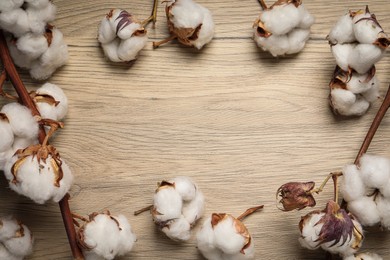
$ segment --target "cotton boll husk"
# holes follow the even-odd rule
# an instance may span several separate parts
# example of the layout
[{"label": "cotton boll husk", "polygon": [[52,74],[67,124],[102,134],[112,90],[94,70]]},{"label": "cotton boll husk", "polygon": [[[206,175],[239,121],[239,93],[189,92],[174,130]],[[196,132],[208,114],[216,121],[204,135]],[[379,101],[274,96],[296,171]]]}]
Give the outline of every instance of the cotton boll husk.
[{"label": "cotton boll husk", "polygon": [[170,238],[174,240],[181,241],[186,241],[190,239],[190,231],[191,227],[189,222],[183,217],[180,217],[169,222],[169,226],[162,228],[162,231]]},{"label": "cotton boll husk", "polygon": [[30,33],[27,33],[19,38],[16,43],[16,47],[24,54],[30,59],[33,60],[39,58],[48,48],[48,43],[46,37],[42,35],[38,35]]},{"label": "cotton boll husk", "polygon": [[22,224],[24,235],[22,236],[14,237],[7,240],[3,241],[3,244],[11,254],[18,256],[22,256],[20,257],[26,256],[32,253],[33,241],[32,235],[28,227]]},{"label": "cotton boll husk", "polygon": [[120,42],[121,42],[119,38],[117,38],[112,41],[108,43],[104,44],[102,44],[102,47],[105,55],[110,61],[117,62],[122,62],[122,61],[118,56],[118,49]]},{"label": "cotton boll husk", "polygon": [[0,137],[1,135],[0,142],[0,153],[2,153],[6,151],[11,148],[14,141],[14,136],[12,128],[8,121],[9,120],[3,119],[2,120],[0,116]]},{"label": "cotton boll husk", "polygon": [[317,224],[320,220],[320,219],[326,214],[322,212],[320,213],[315,213],[310,215],[309,219],[305,220],[305,223],[301,232],[301,236],[299,239],[299,243],[300,243],[302,247],[312,250],[318,248],[319,246],[318,238],[323,225],[323,223]]},{"label": "cotton boll husk", "polygon": [[25,0],[4,0],[0,1],[0,12],[10,11],[11,10],[21,7],[24,1]]},{"label": "cotton boll husk", "polygon": [[52,31],[53,36],[51,44],[47,50],[43,54],[40,59],[34,62],[33,63],[30,71],[30,75],[35,79],[42,80],[46,79],[52,75],[56,69],[62,66],[67,62],[68,58],[68,51],[66,43],[64,42],[62,33],[57,29],[53,28]]},{"label": "cotton boll husk", "polygon": [[[55,100],[59,102],[57,106],[55,106],[42,102],[37,102],[38,110],[41,112],[41,110],[51,110],[54,112],[49,112],[49,114],[55,114],[55,118],[52,118],[54,120],[62,120],[66,116],[68,109],[68,100],[65,94],[61,88],[54,84],[48,83],[46,83],[36,90],[36,93],[42,95],[48,95],[52,96]],[[43,112],[41,116],[45,118],[50,118],[52,117],[45,117]]]},{"label": "cotton boll husk", "polygon": [[289,44],[289,40],[287,36],[288,35],[271,35],[271,36],[267,38],[264,37],[260,37],[255,30],[255,40],[258,46],[262,48],[264,51],[268,51],[275,57],[280,55],[284,55],[289,49],[290,45]]},{"label": "cotton boll husk", "polygon": [[368,187],[375,188],[379,188],[386,184],[390,178],[390,160],[384,157],[365,154],[359,159],[360,169],[361,175],[364,182]]},{"label": "cotton boll husk", "polygon": [[356,40],[353,29],[353,18],[351,17],[349,12],[343,16],[339,18],[339,19],[333,27],[329,34],[327,38],[331,44],[336,44],[351,43],[355,41]]},{"label": "cotton boll husk", "polygon": [[1,12],[0,15],[0,28],[11,33],[16,37],[19,37],[28,32],[29,32],[30,28],[29,21],[27,13],[23,9],[19,8],[18,9],[14,9],[6,12]]},{"label": "cotton boll husk", "polygon": [[117,256],[123,255],[131,250],[136,240],[136,236],[132,233],[130,225],[127,220],[122,214],[117,217],[113,217],[118,221],[118,223],[111,218],[114,216],[110,216],[105,214],[99,214],[93,218],[94,220],[86,224],[85,228],[83,232],[84,238],[84,242],[93,249],[89,250],[96,255],[101,256],[105,259],[113,259]]},{"label": "cotton boll husk", "polygon": [[130,61],[136,59],[139,52],[140,51],[145,47],[148,38],[146,34],[142,35],[144,36],[134,36],[126,40],[121,41],[118,47],[117,52],[118,58],[122,61]]},{"label": "cotton boll husk", "polygon": [[218,224],[214,226],[215,241],[215,245],[226,254],[235,254],[239,252],[244,246],[246,242],[245,238],[240,234],[238,233],[235,227],[234,218],[228,214],[222,221],[218,222]]},{"label": "cotton boll husk", "polygon": [[300,18],[301,20],[298,26],[299,28],[304,29],[310,29],[310,27],[314,24],[315,20],[314,16],[310,14],[303,4],[302,4],[298,6],[298,10],[300,13]]},{"label": "cotton boll husk", "polygon": [[211,41],[214,35],[215,26],[211,12],[207,9],[201,6],[201,10],[202,9],[204,14],[201,28],[197,39],[193,41],[189,41],[198,49],[201,49],[203,46]]},{"label": "cotton boll husk", "polygon": [[[380,60],[381,60],[385,53],[385,51],[378,46],[377,46],[373,44],[358,44],[358,45],[354,47],[353,51],[349,54],[348,59],[348,63],[351,68],[355,69],[358,73],[363,74],[367,72],[376,63]],[[334,46],[332,49],[333,50]]]},{"label": "cotton boll husk", "polygon": [[343,173],[342,180],[340,186],[340,190],[344,200],[348,202],[354,200],[364,196],[366,191],[366,188],[360,175],[360,171],[359,170],[355,164],[350,164],[352,165],[346,165],[343,169]]},{"label": "cotton boll husk", "polygon": [[[351,255],[357,252],[361,246],[363,242],[363,240],[361,240],[356,246],[356,239],[352,234],[352,238],[348,237],[347,241],[344,242],[341,238],[340,242],[333,246],[334,242],[335,241],[332,241],[325,243],[321,245],[321,248],[333,254],[338,254],[344,257]],[[363,234],[363,230],[361,224],[355,220],[351,219],[355,227],[360,234]]]},{"label": "cotton boll husk", "polygon": [[1,242],[0,244],[0,259],[3,260],[23,260],[24,257],[16,256],[11,254]]},{"label": "cotton boll husk", "polygon": [[15,102],[9,103],[3,106],[0,112],[6,114],[15,136],[33,139],[37,138],[38,134],[38,124],[36,120],[33,116],[28,108]]},{"label": "cotton boll husk", "polygon": [[390,200],[381,195],[382,194],[378,195],[375,201],[377,205],[377,207],[381,220],[381,226],[389,230],[390,228]]},{"label": "cotton boll husk", "polygon": [[154,209],[160,213],[153,216],[158,221],[165,221],[178,218],[182,215],[181,212],[183,202],[181,197],[173,187],[168,187],[164,187],[159,189],[154,195],[153,201]]},{"label": "cotton boll husk", "polygon": [[198,231],[196,236],[197,240],[197,247],[201,252],[204,257],[211,260],[222,260],[222,253],[215,245],[215,237],[213,228],[211,224],[211,217],[208,217],[204,222],[202,226],[199,231]]},{"label": "cotton boll husk", "polygon": [[261,21],[263,22],[268,31],[275,35],[283,35],[289,32],[300,24],[301,20],[301,13],[297,7],[293,4],[286,4],[282,5],[278,5],[269,10],[263,11],[260,16]]},{"label": "cotton boll husk", "polygon": [[289,50],[285,53],[288,54],[292,54],[300,52],[304,47],[306,43],[306,42],[309,38],[310,32],[310,30],[304,29],[293,29],[288,35],[289,46]]},{"label": "cotton boll husk", "polygon": [[55,19],[56,9],[55,5],[51,3],[50,3],[42,8],[36,8],[28,7],[26,10],[28,17],[30,28],[31,31],[36,34],[41,34],[45,32],[45,28],[47,23],[52,21]]},{"label": "cotton boll husk", "polygon": [[13,183],[14,176],[12,174],[11,169],[13,165],[17,160],[17,156],[13,156],[6,164],[4,172],[5,176],[8,180],[11,189],[20,194],[28,197],[37,203],[42,204],[51,199],[55,202],[57,202],[62,199],[64,195],[68,192],[73,181],[73,177],[69,168],[63,160],[62,163],[63,177],[59,183],[59,187],[55,187],[55,176],[53,172],[53,167],[51,164],[51,157],[49,154],[45,164],[42,160],[39,164],[36,157],[28,156],[19,168],[17,172],[17,183]]},{"label": "cotton boll husk", "polygon": [[331,105],[334,111],[340,115],[349,116],[361,116],[366,112],[370,105],[365,99],[360,96],[357,96],[350,91],[344,89],[336,88],[331,90],[330,95],[331,101]]},{"label": "cotton boll husk", "polygon": [[379,211],[378,211],[376,203],[374,202],[372,197],[362,197],[358,199],[353,201],[348,202],[348,210],[355,216],[356,216],[360,223],[365,226],[372,226],[380,222],[380,218]]},{"label": "cotton boll husk", "polygon": [[366,43],[368,44],[373,43],[377,40],[378,36],[378,35],[382,30],[382,28],[370,20],[360,20],[363,18],[371,18],[371,14],[369,13],[360,13],[362,14],[357,14],[353,19],[353,28],[354,34],[356,38],[359,43]]},{"label": "cotton boll husk", "polygon": [[[349,70],[349,65],[351,53],[355,51],[355,48],[356,44],[339,44],[331,46],[331,50],[337,64],[342,70],[347,71]],[[362,75],[368,71],[363,71],[365,72],[361,72]],[[372,66],[371,64],[370,69]],[[355,53],[354,56],[356,55]]]},{"label": "cotton boll husk", "polygon": [[195,28],[199,26],[202,22],[204,18],[204,14],[203,10],[200,5],[195,2],[191,0],[178,0],[167,3],[167,7],[173,4],[171,11],[172,17],[169,18],[176,28]]},{"label": "cotton boll husk", "polygon": [[203,193],[199,190],[198,189],[195,197],[192,201],[185,203],[184,203],[182,211],[185,219],[190,223],[192,224],[196,222],[203,214],[204,208],[204,201],[205,201]]}]

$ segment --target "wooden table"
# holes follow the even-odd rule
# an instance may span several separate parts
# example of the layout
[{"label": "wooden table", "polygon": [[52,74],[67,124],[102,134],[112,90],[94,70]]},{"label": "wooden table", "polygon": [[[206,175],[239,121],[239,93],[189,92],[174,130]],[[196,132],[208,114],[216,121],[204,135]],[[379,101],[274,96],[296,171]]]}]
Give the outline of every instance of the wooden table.
[{"label": "wooden table", "polygon": [[[344,165],[352,163],[380,104],[375,104],[363,117],[345,120],[335,119],[328,106],[328,86],[335,64],[325,37],[338,18],[350,9],[363,9],[367,1],[305,1],[305,5],[316,18],[311,37],[302,53],[282,58],[274,58],[257,47],[252,38],[252,25],[260,10],[257,0],[239,1],[197,0],[213,12],[217,32],[212,42],[199,52],[174,42],[153,50],[152,43],[168,36],[163,4],[159,5],[156,29],[148,26],[149,43],[133,65],[111,63],[106,60],[96,39],[99,22],[111,8],[124,8],[142,20],[149,16],[152,6],[152,0],[102,1],[54,0],[58,13],[54,24],[63,32],[69,47],[69,64],[56,72],[49,81],[62,87],[69,98],[69,113],[65,121],[66,126],[52,141],[70,165],[76,177],[70,204],[73,211],[83,215],[108,209],[114,214],[122,213],[127,216],[138,238],[133,251],[123,259],[203,259],[196,249],[195,237],[183,244],[172,242],[155,228],[149,213],[133,216],[134,211],[150,204],[157,182],[180,175],[190,176],[198,183],[207,198],[206,215],[216,212],[226,212],[237,216],[249,207],[264,204],[264,209],[244,220],[255,241],[257,259],[324,259],[324,251],[309,251],[301,248],[298,242],[300,216],[307,214],[311,209],[287,213],[279,211],[275,205],[275,193],[278,187],[288,181],[313,181],[320,183],[330,171],[341,170]],[[72,259],[57,203],[38,205],[10,191],[3,176],[0,180],[0,214],[13,213],[24,221],[33,231],[36,239],[34,254],[28,259]],[[371,227],[366,233],[365,248],[376,252],[390,260],[390,235]],[[368,152],[385,156],[390,156],[390,117],[386,116]],[[386,0],[368,1],[371,11],[376,14],[385,31],[390,32],[390,3]],[[384,94],[390,81],[390,58],[388,54],[377,66],[377,75],[382,82],[381,91]],[[332,196],[332,184],[317,199],[317,209],[322,209]],[[41,83],[31,80],[26,72],[22,72],[22,78],[29,89],[37,88]]]}]

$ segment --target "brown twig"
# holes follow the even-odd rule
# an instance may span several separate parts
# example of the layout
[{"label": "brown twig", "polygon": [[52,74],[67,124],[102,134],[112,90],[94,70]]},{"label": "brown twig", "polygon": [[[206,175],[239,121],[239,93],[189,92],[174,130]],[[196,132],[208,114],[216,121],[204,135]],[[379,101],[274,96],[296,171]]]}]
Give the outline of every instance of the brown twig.
[{"label": "brown twig", "polygon": [[150,211],[153,207],[153,205],[150,205],[134,212],[134,214],[135,216],[147,211]]},{"label": "brown twig", "polygon": [[267,10],[268,8],[264,0],[258,0],[259,3],[263,10]]},{"label": "brown twig", "polygon": [[[7,76],[11,82],[20,99],[20,102],[24,105],[29,108],[34,116],[40,116],[40,114],[29,94],[20,77],[16,69],[12,59],[9,52],[6,41],[3,31],[0,30],[0,58]],[[68,199],[69,201],[69,194],[66,194],[63,199],[59,202],[59,206],[68,238],[71,249],[74,259],[79,260],[83,260],[84,257],[80,249],[77,245],[76,238],[76,232],[73,224],[73,220],[69,206]],[[39,134],[38,139],[41,144],[45,141],[46,133],[43,125],[41,125],[39,130]]]},{"label": "brown twig", "polygon": [[263,205],[254,207],[248,209],[238,217],[236,218],[241,221],[242,221],[248,216],[252,214],[258,210],[263,208],[265,206]]}]

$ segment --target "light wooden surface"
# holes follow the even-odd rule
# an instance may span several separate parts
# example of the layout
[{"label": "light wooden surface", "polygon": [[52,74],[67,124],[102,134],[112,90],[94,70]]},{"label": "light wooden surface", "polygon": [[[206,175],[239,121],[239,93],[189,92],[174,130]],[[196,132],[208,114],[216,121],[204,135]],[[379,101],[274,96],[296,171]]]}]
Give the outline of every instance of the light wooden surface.
[{"label": "light wooden surface", "polygon": [[[68,64],[56,72],[49,81],[62,86],[70,101],[69,113],[65,121],[66,126],[53,141],[72,168],[76,178],[72,191],[71,210],[83,215],[109,208],[113,214],[122,213],[128,217],[138,237],[134,250],[127,256],[119,259],[203,259],[197,251],[194,236],[188,243],[180,244],[170,241],[154,227],[149,213],[133,216],[134,211],[150,204],[158,181],[180,175],[191,176],[204,192],[207,200],[206,215],[216,212],[226,212],[237,216],[249,207],[264,203],[265,209],[244,221],[254,238],[257,259],[324,259],[324,252],[301,249],[298,242],[298,223],[301,217],[312,209],[289,213],[279,211],[275,206],[275,192],[280,185],[289,181],[322,181],[329,172],[339,170],[347,163],[352,163],[379,105],[375,104],[364,117],[347,120],[336,120],[327,105],[328,85],[335,64],[325,37],[337,19],[349,9],[363,9],[367,3],[376,15],[385,31],[390,32],[390,4],[388,0],[364,1],[306,1],[305,5],[316,18],[308,44],[301,54],[276,59],[258,49],[252,39],[252,25],[260,10],[257,0],[233,1],[197,0],[213,12],[216,26],[215,39],[200,52],[173,42],[153,51],[151,42],[168,36],[163,5],[159,5],[157,29],[148,28],[149,43],[133,65],[109,63],[105,59],[96,39],[98,23],[111,8],[124,8],[142,20],[149,16],[152,6],[152,0],[102,1],[53,0],[58,9],[55,25],[63,32],[69,47],[70,58]],[[13,213],[22,219],[34,232],[36,240],[34,254],[28,259],[72,259],[57,204],[37,205],[9,190],[5,179],[0,177],[0,214]],[[373,228],[367,231],[364,247],[380,254],[386,259],[390,259],[390,235]],[[369,150],[373,153],[390,157],[390,114],[381,126]],[[377,66],[377,74],[382,82],[381,93],[385,92],[390,81],[390,58],[388,54]],[[317,196],[317,209],[323,208],[327,200],[333,198],[330,185],[323,194]],[[41,85],[23,72],[23,79],[30,90]]]}]

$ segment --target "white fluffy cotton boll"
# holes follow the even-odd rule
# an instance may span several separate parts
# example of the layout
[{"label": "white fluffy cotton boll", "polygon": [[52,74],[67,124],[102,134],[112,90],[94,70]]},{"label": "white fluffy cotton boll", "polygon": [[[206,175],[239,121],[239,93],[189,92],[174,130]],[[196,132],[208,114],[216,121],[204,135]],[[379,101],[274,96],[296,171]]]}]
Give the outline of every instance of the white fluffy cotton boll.
[{"label": "white fluffy cotton boll", "polygon": [[171,20],[175,26],[175,27],[180,28],[196,28],[202,23],[204,14],[202,9],[200,5],[195,2],[191,0],[178,0],[172,1],[167,3],[167,7],[173,5],[171,12],[172,15]]},{"label": "white fluffy cotton boll", "polygon": [[180,217],[169,222],[169,226],[166,226],[162,228],[162,230],[170,239],[180,241],[186,241],[190,239],[191,232],[190,234],[191,227],[190,224],[184,217]]},{"label": "white fluffy cotton boll", "polygon": [[304,29],[310,29],[310,27],[314,24],[315,20],[314,16],[310,14],[306,8],[302,3],[301,5],[299,5],[298,9],[300,13],[300,18],[301,20],[298,26],[299,28]]},{"label": "white fluffy cotton boll", "polygon": [[15,179],[10,169],[18,159],[18,156],[13,156],[10,161],[8,161],[5,167],[4,173],[9,182],[10,188],[16,192],[29,198],[39,204],[43,204],[49,200],[56,202],[60,201],[69,190],[73,182],[73,176],[67,164],[62,160],[61,169],[62,167],[63,176],[59,183],[59,187],[55,185],[57,176],[54,172],[54,167],[51,162],[52,157],[49,155],[45,162],[41,161],[39,164],[36,156],[28,156],[16,171],[16,183],[12,181]]},{"label": "white fluffy cotton boll", "polygon": [[299,25],[301,21],[301,13],[299,9],[293,4],[286,4],[280,5],[275,6],[271,9],[263,11],[260,16],[261,21],[264,23],[266,29],[270,32],[275,35],[282,35],[286,34]]},{"label": "white fluffy cotton boll", "polygon": [[349,12],[343,16],[339,18],[339,19],[333,27],[329,34],[327,38],[331,44],[338,44],[351,43],[355,41],[356,40],[353,28],[353,18],[351,17]]},{"label": "white fluffy cotton boll", "polygon": [[235,227],[234,218],[228,214],[227,217],[214,226],[215,244],[220,250],[227,254],[235,254],[241,251],[244,246],[246,242],[244,237],[238,233]]},{"label": "white fluffy cotton boll", "polygon": [[335,113],[346,116],[361,116],[366,112],[370,105],[370,103],[360,96],[355,95],[351,91],[344,89],[338,88],[334,88],[336,89],[331,89],[330,96],[331,105]]},{"label": "white fluffy cotton boll", "polygon": [[46,83],[36,90],[36,94],[41,95],[48,95],[54,98],[59,103],[56,105],[49,104],[45,102],[36,102],[37,107],[40,113],[43,118],[49,118],[58,121],[64,119],[67,113],[68,109],[68,100],[65,94],[61,88],[54,84]]},{"label": "white fluffy cotton boll", "polygon": [[370,81],[366,82],[366,80],[369,75],[367,74],[359,74],[355,72],[353,72],[348,82],[347,83],[347,89],[351,91],[352,93],[357,94],[365,92],[372,88],[378,88],[379,82],[376,76],[373,77]]},{"label": "white fluffy cotton boll", "polygon": [[104,17],[101,22],[99,26],[98,33],[98,41],[103,44],[106,44],[112,41],[116,38],[116,32],[111,23],[110,19],[106,17]]},{"label": "white fluffy cotton boll", "polygon": [[173,186],[165,186],[154,194],[153,203],[154,209],[159,213],[154,215],[155,220],[160,222],[174,219],[179,218],[183,214],[181,213],[183,201],[180,195]]},{"label": "white fluffy cotton boll", "polygon": [[31,58],[30,58],[20,51],[16,46],[16,41],[15,41],[10,37],[6,37],[7,45],[10,52],[10,54],[15,65],[21,68],[28,69],[30,69],[33,61],[35,60]]},{"label": "white fluffy cotton boll", "polygon": [[110,260],[115,258],[117,256],[121,256],[131,251],[134,245],[136,238],[126,217],[122,215],[115,216],[111,216],[107,214],[99,214],[94,217],[92,221],[87,223],[84,227],[83,234],[83,242],[92,249],[88,250],[85,250],[87,254],[85,255],[89,255],[88,259],[94,259],[93,254],[100,257],[97,259],[106,259]]},{"label": "white fluffy cotton boll", "polygon": [[55,17],[56,11],[56,7],[52,3],[48,2],[49,3],[45,6],[41,8],[30,7],[30,5],[28,5],[26,11],[27,13],[31,31],[36,34],[41,34],[45,32],[45,28],[47,23],[53,21]]},{"label": "white fluffy cotton boll", "polygon": [[[14,142],[12,146],[12,156],[17,150],[22,149],[24,149],[28,147],[29,146],[33,145],[38,144],[39,140],[36,138],[32,139],[23,137],[15,137],[14,140]],[[11,155],[10,159],[12,157]]]},{"label": "white fluffy cotton boll", "polygon": [[11,126],[5,114],[0,114],[0,137],[1,135],[0,142],[0,153],[2,153],[6,151],[11,148],[14,141],[14,134]]},{"label": "white fluffy cotton boll", "polygon": [[311,214],[310,218],[306,219],[305,223],[301,232],[301,236],[299,239],[299,243],[300,243],[302,247],[312,250],[318,248],[319,246],[318,238],[323,225],[323,223],[317,224],[325,214],[325,213],[321,212],[319,213]]},{"label": "white fluffy cotton boll", "polygon": [[8,11],[21,7],[24,1],[25,0],[3,0],[1,1],[0,2],[0,12]]},{"label": "white fluffy cotton boll", "polygon": [[196,186],[190,178],[186,176],[180,176],[170,180],[169,182],[174,184],[174,186],[175,190],[179,193],[183,201],[190,201],[194,199],[196,195],[197,191],[197,187]]},{"label": "white fluffy cotton boll", "polygon": [[292,54],[300,52],[304,47],[306,43],[306,42],[309,38],[310,32],[310,30],[306,29],[295,29],[288,33],[289,48],[286,54]]},{"label": "white fluffy cotton boll", "polygon": [[27,12],[20,8],[16,9],[15,9],[5,12],[1,12],[0,15],[0,28],[11,33],[16,37],[19,37],[26,33],[30,31],[30,26],[28,17]]},{"label": "white fluffy cotton boll", "polygon": [[201,252],[204,257],[210,260],[222,260],[222,253],[215,245],[215,236],[212,225],[211,224],[211,217],[208,217],[204,222],[201,228],[198,232],[196,237],[197,239],[197,247]]},{"label": "white fluffy cotton boll", "polygon": [[143,35],[130,37],[131,38],[121,41],[120,43],[117,50],[117,54],[120,61],[129,61],[134,60],[137,58],[138,54],[145,46],[147,42],[148,38],[146,34]]},{"label": "white fluffy cotton boll", "polygon": [[[369,69],[371,69],[373,65],[383,58],[384,54],[385,54],[385,50],[384,50],[378,46],[373,44],[358,44],[358,45],[354,47],[353,51],[349,53],[348,59],[348,63],[351,68],[355,69],[358,73],[362,74],[366,73]],[[332,47],[332,51],[333,49],[335,47]],[[337,57],[336,60],[337,62]]]},{"label": "white fluffy cotton boll", "polygon": [[380,217],[378,209],[376,204],[372,197],[362,197],[358,199],[348,202],[348,210],[355,216],[356,216],[360,223],[365,226],[372,226],[380,222]]},{"label": "white fluffy cotton boll", "polygon": [[0,242],[2,242],[16,236],[17,232],[20,230],[20,226],[17,220],[15,219],[11,216],[0,217]]},{"label": "white fluffy cotton boll", "polygon": [[373,21],[369,19],[371,18],[371,13],[361,13],[356,15],[353,19],[353,29],[356,40],[360,43],[365,43],[369,44],[373,43],[377,40],[378,36],[379,33],[383,31],[381,27]]},{"label": "white fluffy cotton boll", "polygon": [[39,80],[43,80],[48,78],[54,73],[56,69],[62,66],[67,62],[68,58],[68,49],[66,44],[63,39],[63,34],[57,29],[53,27],[52,32],[53,37],[49,47],[42,55],[37,61],[33,62],[31,68],[30,73],[31,77]]},{"label": "white fluffy cotton boll", "polygon": [[28,138],[33,139],[37,138],[38,134],[38,124],[36,120],[33,116],[28,108],[15,102],[9,103],[3,106],[0,112],[6,114],[15,136]]},{"label": "white fluffy cotton boll", "polygon": [[[349,70],[349,65],[351,53],[355,51],[354,50],[356,46],[356,44],[339,44],[331,46],[331,50],[337,64],[342,70],[347,71]],[[366,73],[368,71],[363,71],[362,74]],[[372,66],[371,64],[370,69]]]},{"label": "white fluffy cotton boll", "polygon": [[[361,246],[363,242],[363,240],[356,241],[356,237],[353,235],[352,237],[348,237],[347,241],[344,242],[342,238],[339,243],[333,246],[334,242],[335,241],[332,241],[325,243],[321,245],[321,248],[333,254],[338,254],[343,257],[344,257],[355,254]],[[358,222],[357,221],[352,219],[353,224],[357,231],[361,234],[363,234],[363,232],[362,225]]]},{"label": "white fluffy cotton boll", "polygon": [[101,45],[103,49],[105,55],[110,61],[117,62],[122,62],[118,55],[118,50],[117,52],[120,42],[121,42],[119,38],[117,38],[112,41]]},{"label": "white fluffy cotton boll", "polygon": [[13,149],[12,148],[4,152],[0,153],[0,171],[4,171],[6,164],[12,157],[14,154],[15,153]]},{"label": "white fluffy cotton boll", "polygon": [[43,35],[38,35],[30,33],[28,33],[18,38],[16,42],[16,46],[23,54],[27,56],[27,59],[29,59],[33,60],[38,58],[49,48],[48,43],[46,37]]},{"label": "white fluffy cotton boll", "polygon": [[23,260],[24,257],[16,256],[11,254],[1,242],[0,244],[0,259],[5,260]]},{"label": "white fluffy cotton boll", "polygon": [[361,94],[363,97],[364,98],[371,103],[375,102],[376,101],[381,99],[381,96],[379,90],[379,82],[377,79],[376,82],[373,86],[373,87],[368,90],[365,92],[361,93]]},{"label": "white fluffy cotton boll", "polygon": [[22,258],[32,253],[33,243],[33,238],[31,233],[27,226],[26,226],[22,224],[23,232],[23,236],[15,236],[9,239],[2,242],[6,249],[13,255],[18,256]]},{"label": "white fluffy cotton boll", "polygon": [[365,253],[360,253],[355,256],[352,256],[344,258],[343,260],[383,260],[383,258],[377,254],[368,252],[363,252]]},{"label": "white fluffy cotton boll", "polygon": [[50,0],[23,0],[27,3],[27,7],[30,8],[43,9],[52,3],[51,2]]},{"label": "white fluffy cotton boll", "polygon": [[381,225],[381,227],[386,228],[384,229],[390,230],[390,200],[381,195],[378,195],[375,201],[377,205],[377,207],[381,220],[380,219]]},{"label": "white fluffy cotton boll", "polygon": [[202,9],[204,14],[201,28],[199,32],[198,38],[195,40],[190,40],[190,41],[197,49],[201,49],[203,46],[211,41],[214,35],[214,33],[215,27],[212,15],[210,11],[202,6],[201,5],[201,9]]},{"label": "white fluffy cotton boll", "polygon": [[366,185],[371,188],[379,188],[386,184],[390,178],[390,160],[384,157],[365,154],[361,157],[359,161],[360,167],[360,171],[365,184]]},{"label": "white fluffy cotton boll", "polygon": [[185,202],[183,206],[182,213],[185,219],[190,223],[194,223],[203,215],[205,200],[204,196],[202,192],[198,190],[194,199],[188,202]]},{"label": "white fluffy cotton boll", "polygon": [[346,165],[343,169],[343,174],[341,183],[340,188],[341,193],[345,201],[349,202],[350,201],[355,200],[366,195],[366,188],[360,175],[360,171],[359,170],[355,164],[350,164],[352,165]]},{"label": "white fluffy cotton boll", "polygon": [[283,55],[289,50],[289,40],[287,35],[272,35],[268,37],[263,37],[259,36],[257,32],[255,30],[255,40],[258,46],[262,48],[265,51],[269,51],[274,57],[278,56]]}]

